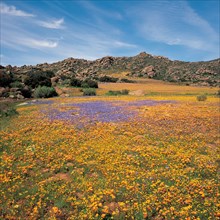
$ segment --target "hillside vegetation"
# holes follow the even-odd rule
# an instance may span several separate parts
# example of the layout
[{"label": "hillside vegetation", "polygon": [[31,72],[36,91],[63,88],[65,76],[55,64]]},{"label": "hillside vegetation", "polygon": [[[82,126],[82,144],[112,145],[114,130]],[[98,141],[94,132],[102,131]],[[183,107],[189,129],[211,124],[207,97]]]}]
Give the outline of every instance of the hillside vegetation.
[{"label": "hillside vegetation", "polygon": [[204,62],[192,62],[172,61],[165,57],[159,56],[153,56],[144,52],[142,52],[136,56],[130,57],[114,57],[108,56],[94,61],[90,61],[82,59],[69,58],[61,61],[50,64],[45,63],[34,66],[26,66],[26,65],[19,67],[13,66],[0,67],[0,96],[15,98],[23,98],[32,96],[35,89],[39,86],[52,86],[63,85],[61,86],[90,87],[97,88],[97,82],[124,82],[133,83],[137,79],[148,78],[188,85],[211,86],[216,87],[220,85],[220,71],[219,64],[220,59]]}]

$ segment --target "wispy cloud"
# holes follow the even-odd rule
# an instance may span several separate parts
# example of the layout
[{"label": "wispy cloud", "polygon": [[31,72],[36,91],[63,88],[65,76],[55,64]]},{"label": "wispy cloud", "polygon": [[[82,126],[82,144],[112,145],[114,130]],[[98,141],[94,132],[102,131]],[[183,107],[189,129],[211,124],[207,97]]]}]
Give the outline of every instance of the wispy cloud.
[{"label": "wispy cloud", "polygon": [[58,42],[53,40],[44,40],[46,39],[42,40],[29,38],[23,39],[24,42],[22,44],[32,48],[56,48],[58,46]]},{"label": "wispy cloud", "polygon": [[16,7],[14,6],[10,6],[6,4],[2,3],[0,3],[0,13],[3,14],[9,15],[12,16],[28,17],[33,17],[34,15],[21,10],[16,9]]},{"label": "wispy cloud", "polygon": [[65,28],[63,26],[64,22],[64,18],[60,18],[62,19],[47,21],[39,21],[38,24],[43,27],[51,29],[61,29]]},{"label": "wispy cloud", "polygon": [[89,11],[94,15],[96,16],[96,15],[110,18],[119,20],[123,19],[123,18],[122,14],[116,11],[106,10],[102,9],[99,7],[98,7],[90,1],[80,1],[79,3],[85,8]]},{"label": "wispy cloud", "polygon": [[138,32],[141,33],[144,39],[167,44],[168,45],[179,45],[188,47],[194,49],[206,51],[211,51],[215,50],[218,43],[218,34],[210,25],[207,21],[196,13],[190,6],[186,1],[157,1],[155,2],[148,2],[148,5],[142,6],[144,5],[138,5],[140,6],[129,10],[130,15],[136,18],[132,21],[134,22]]},{"label": "wispy cloud", "polygon": [[26,25],[30,25],[29,23],[27,24],[23,23],[23,25],[17,25],[17,24],[16,20],[8,20],[11,22],[2,22],[2,30],[1,35],[2,39],[1,40],[1,45],[5,47],[9,47],[12,49],[20,51],[25,51],[32,48],[39,50],[44,50],[57,47],[59,43],[59,39],[55,37],[43,36],[45,35],[42,31],[39,35],[39,33],[35,33],[30,30],[26,28]]}]

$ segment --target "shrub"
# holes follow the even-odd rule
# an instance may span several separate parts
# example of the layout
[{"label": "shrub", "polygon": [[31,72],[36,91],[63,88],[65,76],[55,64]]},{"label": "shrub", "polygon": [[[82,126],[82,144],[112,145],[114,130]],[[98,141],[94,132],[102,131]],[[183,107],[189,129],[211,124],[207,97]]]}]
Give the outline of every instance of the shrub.
[{"label": "shrub", "polygon": [[8,103],[1,103],[0,108],[0,118],[6,117],[10,117],[14,115],[18,114],[18,113],[14,107],[13,108],[12,104]]},{"label": "shrub", "polygon": [[21,89],[21,91],[22,95],[26,98],[30,98],[32,94],[31,89],[27,86],[25,86],[25,87]]},{"label": "shrub", "polygon": [[110,90],[105,94],[108,95],[112,96],[123,95],[128,95],[129,91],[130,90],[124,89],[126,90],[122,90],[120,91],[118,90],[114,91]]},{"label": "shrub", "polygon": [[82,82],[81,87],[86,88],[98,88],[98,83],[95,81],[90,79],[86,79]]},{"label": "shrub", "polygon": [[125,89],[123,90],[121,90],[121,94],[124,95],[128,95],[129,94],[129,90]]},{"label": "shrub", "polygon": [[207,96],[205,95],[201,95],[197,96],[197,98],[198,101],[203,101],[207,100]]},{"label": "shrub", "polygon": [[22,89],[24,86],[21,82],[17,81],[10,83],[10,87],[15,88],[17,88]]},{"label": "shrub", "polygon": [[79,79],[75,78],[72,78],[70,82],[70,85],[75,87],[90,88],[98,88],[98,83],[95,81],[91,79],[86,79],[83,81]]},{"label": "shrub", "polygon": [[105,76],[100,77],[98,80],[101,82],[113,82],[114,83],[118,81],[118,78],[110,77],[105,75]]},{"label": "shrub", "polygon": [[95,96],[96,94],[96,90],[93,88],[85,88],[87,89],[83,89],[83,96]]},{"label": "shrub", "polygon": [[55,74],[51,71],[44,71],[36,70],[38,71],[33,71],[28,73],[27,76],[24,81],[25,84],[32,87],[33,88],[37,88],[39,86],[45,86],[50,87],[51,85],[51,77],[55,76],[53,75]]},{"label": "shrub", "polygon": [[217,95],[218,96],[220,96],[220,90],[218,90]]},{"label": "shrub", "polygon": [[119,81],[126,83],[135,83],[135,81],[134,80],[130,80],[125,78],[123,78]]},{"label": "shrub", "polygon": [[2,71],[1,73],[0,71],[0,87],[6,87],[10,85],[12,83],[13,79],[11,75],[6,73]]},{"label": "shrub", "polygon": [[79,79],[75,78],[71,78],[70,83],[71,86],[76,87],[81,87],[82,81]]},{"label": "shrub", "polygon": [[15,108],[10,108],[4,111],[1,111],[0,109],[0,117],[10,117],[19,113],[17,111]]},{"label": "shrub", "polygon": [[34,97],[37,98],[46,98],[53,97],[58,95],[56,91],[53,87],[41,86],[43,87],[39,86],[34,92]]}]

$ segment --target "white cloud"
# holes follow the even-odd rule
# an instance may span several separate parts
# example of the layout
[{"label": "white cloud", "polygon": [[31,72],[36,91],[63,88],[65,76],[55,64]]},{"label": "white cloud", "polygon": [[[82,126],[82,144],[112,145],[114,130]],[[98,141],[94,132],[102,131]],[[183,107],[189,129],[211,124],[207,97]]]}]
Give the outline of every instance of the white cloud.
[{"label": "white cloud", "polygon": [[16,9],[16,7],[14,6],[9,6],[3,3],[0,3],[0,13],[2,14],[6,14],[12,16],[28,17],[33,17],[34,15],[23,11],[21,10]]},{"label": "white cloud", "polygon": [[40,26],[51,29],[62,29],[63,27],[64,20],[62,17],[61,19],[48,21],[40,21],[38,22]]},{"label": "white cloud", "polygon": [[58,42],[57,41],[49,40],[39,40],[28,38],[29,39],[24,39],[24,45],[28,46],[29,47],[36,48],[40,47],[45,48],[56,48],[58,46]]},{"label": "white cloud", "polygon": [[121,41],[114,41],[113,44],[114,47],[119,47],[119,48],[121,47],[124,48],[122,47],[127,48],[136,48],[137,46],[138,45],[126,43]]}]

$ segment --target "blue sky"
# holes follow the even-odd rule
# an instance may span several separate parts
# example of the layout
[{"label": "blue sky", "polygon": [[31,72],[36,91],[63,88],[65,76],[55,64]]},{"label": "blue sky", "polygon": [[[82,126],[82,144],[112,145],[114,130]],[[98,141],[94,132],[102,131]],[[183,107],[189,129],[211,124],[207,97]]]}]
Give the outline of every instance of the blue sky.
[{"label": "blue sky", "polygon": [[1,24],[1,49],[0,53],[1,65],[17,65],[34,64],[47,62],[50,63],[68,58],[68,57],[81,58],[92,60],[108,55],[115,56],[133,56],[143,51],[155,55],[162,55],[174,60],[192,61],[209,60],[219,58],[220,54],[219,36],[220,0],[149,0],[136,1],[128,0],[96,0],[91,1],[79,0],[53,0],[49,1],[39,0],[0,0]]}]

